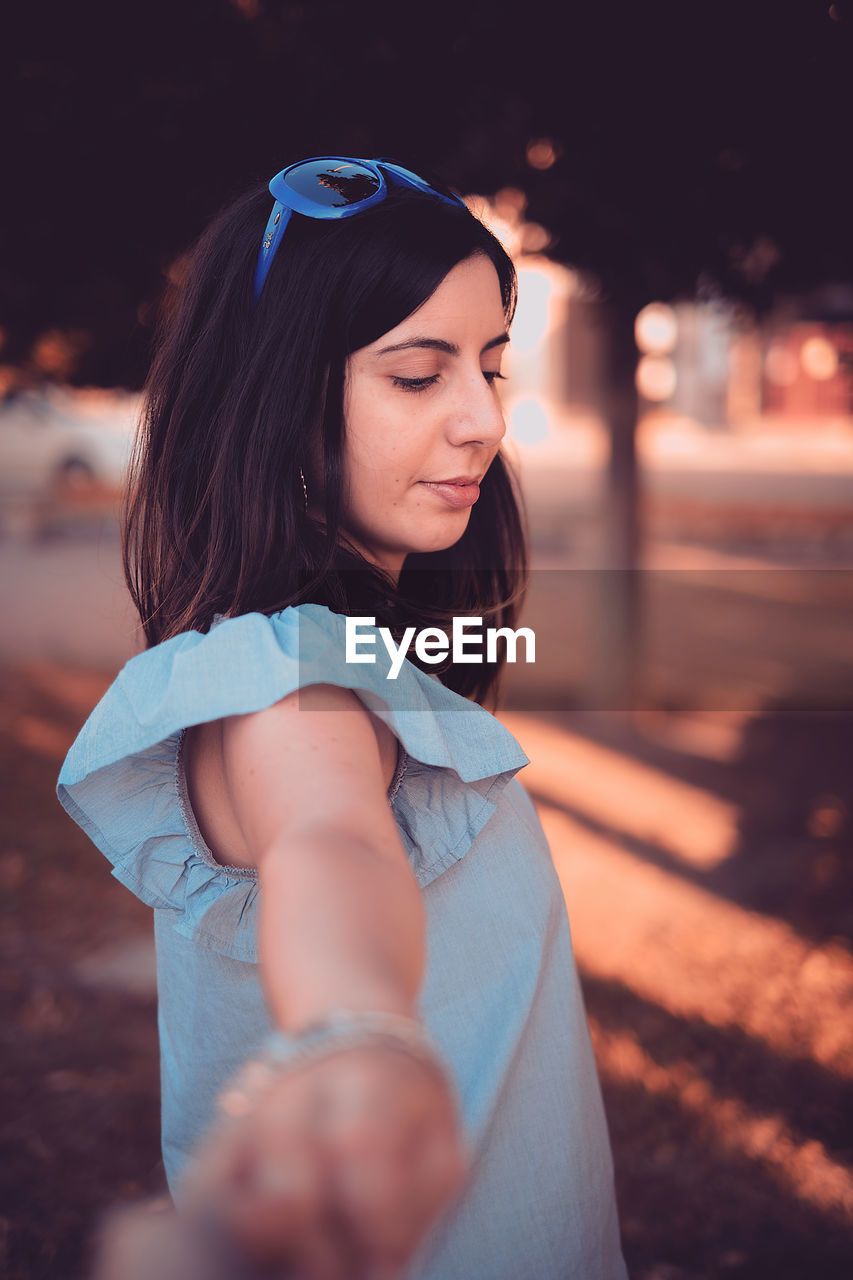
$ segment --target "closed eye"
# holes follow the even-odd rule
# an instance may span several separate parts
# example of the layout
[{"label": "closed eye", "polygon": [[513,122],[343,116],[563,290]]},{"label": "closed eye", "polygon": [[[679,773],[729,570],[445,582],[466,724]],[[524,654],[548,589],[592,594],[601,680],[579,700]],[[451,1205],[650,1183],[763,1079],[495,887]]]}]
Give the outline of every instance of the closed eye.
[{"label": "closed eye", "polygon": [[438,375],[434,375],[429,377],[417,378],[406,378],[394,376],[392,380],[395,385],[406,391],[414,392],[423,391],[438,381]]},{"label": "closed eye", "polygon": [[[440,375],[433,375],[428,377],[416,378],[407,378],[396,376],[392,378],[393,384],[408,392],[415,392],[424,391],[438,381]],[[492,385],[497,379],[506,380],[504,375],[497,371],[483,371],[483,377]]]}]

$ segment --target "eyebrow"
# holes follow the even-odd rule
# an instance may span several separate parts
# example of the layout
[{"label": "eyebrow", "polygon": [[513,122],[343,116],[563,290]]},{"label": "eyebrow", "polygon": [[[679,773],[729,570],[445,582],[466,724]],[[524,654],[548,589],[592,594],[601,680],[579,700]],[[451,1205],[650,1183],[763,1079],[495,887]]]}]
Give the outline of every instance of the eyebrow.
[{"label": "eyebrow", "polygon": [[[460,348],[455,344],[442,339],[418,336],[397,344],[383,348],[376,354],[380,356],[413,348],[424,348],[438,350],[457,357],[460,353]],[[510,341],[509,335],[504,333],[488,341],[481,350],[480,355],[491,349],[505,344]]]}]

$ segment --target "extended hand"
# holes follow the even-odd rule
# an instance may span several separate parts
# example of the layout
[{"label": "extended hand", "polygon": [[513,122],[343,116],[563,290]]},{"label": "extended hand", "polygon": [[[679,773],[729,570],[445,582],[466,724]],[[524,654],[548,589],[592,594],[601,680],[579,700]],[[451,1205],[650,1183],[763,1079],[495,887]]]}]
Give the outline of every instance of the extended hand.
[{"label": "extended hand", "polygon": [[182,1189],[184,1204],[217,1215],[255,1264],[289,1269],[302,1280],[397,1280],[429,1225],[460,1190],[469,1171],[450,1085],[441,1072],[398,1048],[376,1045],[348,1049],[275,1075],[246,1116],[215,1129],[202,1146]]}]

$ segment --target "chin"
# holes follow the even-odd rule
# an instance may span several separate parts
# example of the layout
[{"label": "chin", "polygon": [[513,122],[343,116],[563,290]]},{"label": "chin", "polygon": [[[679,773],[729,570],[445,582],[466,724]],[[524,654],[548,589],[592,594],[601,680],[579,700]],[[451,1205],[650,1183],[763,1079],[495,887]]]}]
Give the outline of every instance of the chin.
[{"label": "chin", "polygon": [[422,538],[416,546],[411,546],[408,554],[418,553],[427,554],[446,550],[455,545],[462,537],[467,527],[467,523],[455,532],[448,532],[428,540]]}]

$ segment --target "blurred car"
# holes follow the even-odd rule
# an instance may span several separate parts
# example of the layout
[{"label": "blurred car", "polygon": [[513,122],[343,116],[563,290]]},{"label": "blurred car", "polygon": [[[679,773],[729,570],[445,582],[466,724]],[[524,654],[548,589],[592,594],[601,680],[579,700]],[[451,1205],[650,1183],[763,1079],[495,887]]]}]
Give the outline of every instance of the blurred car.
[{"label": "blurred car", "polygon": [[35,390],[19,389],[0,400],[0,535],[39,539],[59,533],[92,533],[114,520],[129,461],[136,421],[141,407],[141,395],[124,391],[80,390],[48,385]]},{"label": "blurred car", "polygon": [[136,416],[139,408],[139,395],[124,393],[77,393],[57,387],[34,391],[23,389],[0,401],[0,500],[52,498],[118,490],[123,482],[129,458]]}]

